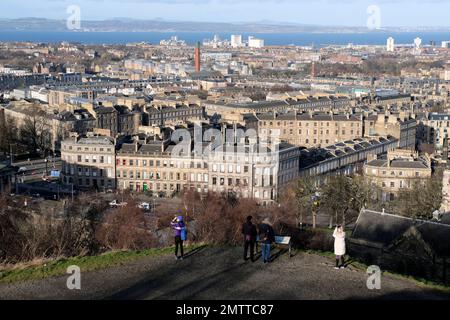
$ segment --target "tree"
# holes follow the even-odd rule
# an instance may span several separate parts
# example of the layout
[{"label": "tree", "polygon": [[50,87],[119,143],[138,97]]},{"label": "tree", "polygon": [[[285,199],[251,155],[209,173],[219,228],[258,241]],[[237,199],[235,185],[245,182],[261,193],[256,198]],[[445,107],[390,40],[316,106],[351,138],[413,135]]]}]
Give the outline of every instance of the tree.
[{"label": "tree", "polygon": [[18,138],[18,131],[15,120],[4,117],[1,112],[0,114],[0,151],[2,151],[6,153],[10,151],[10,145],[14,144],[17,142]]},{"label": "tree", "polygon": [[334,215],[334,222],[337,224],[341,216],[341,222],[344,226],[349,222],[350,214],[360,212],[361,209],[367,206],[371,199],[371,188],[362,176],[351,176],[338,175],[330,178],[327,184],[324,185],[321,197],[321,208],[322,208],[330,212],[330,227],[333,227],[333,213]]},{"label": "tree", "polygon": [[[306,178],[301,178],[297,180],[295,187],[296,200],[298,216],[298,221],[301,226],[309,213],[313,213],[314,198],[317,191],[317,189],[312,179]],[[313,217],[313,226],[315,229],[315,217]]]},{"label": "tree", "polygon": [[416,180],[412,182],[411,189],[406,189],[401,191],[393,202],[392,205],[394,212],[400,215],[416,219],[432,219],[433,212],[440,209],[443,200],[442,185],[442,174],[439,170],[432,178],[425,180]]},{"label": "tree", "polygon": [[30,152],[34,152],[39,149],[44,154],[52,148],[52,136],[51,129],[44,111],[38,110],[40,111],[33,111],[30,115],[26,117],[20,130],[20,134],[22,138],[24,144],[29,146]]},{"label": "tree", "polygon": [[136,207],[136,203],[130,199],[127,206],[114,209],[106,218],[97,231],[97,238],[103,247],[108,250],[138,250],[147,249],[155,245],[155,239],[149,231],[149,222],[142,210]]}]

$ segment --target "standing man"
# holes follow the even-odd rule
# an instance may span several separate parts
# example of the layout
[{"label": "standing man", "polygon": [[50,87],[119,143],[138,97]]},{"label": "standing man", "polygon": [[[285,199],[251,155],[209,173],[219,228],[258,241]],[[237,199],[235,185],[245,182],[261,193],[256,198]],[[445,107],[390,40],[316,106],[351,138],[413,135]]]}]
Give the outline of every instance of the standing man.
[{"label": "standing man", "polygon": [[[177,260],[183,260],[183,254],[184,256],[183,247],[183,241],[186,240],[186,228],[185,224],[183,220],[183,216],[177,216],[172,220],[171,225],[171,226],[174,231],[175,241],[175,256]],[[180,248],[180,250],[181,256],[178,256],[178,248]]]},{"label": "standing man", "polygon": [[262,246],[261,251],[262,249],[262,255],[264,263],[269,263],[270,261],[270,257],[271,245],[275,240],[275,235],[274,230],[271,223],[268,218],[266,218],[259,227],[259,235]]},{"label": "standing man", "polygon": [[250,247],[250,257],[252,262],[254,262],[254,252],[255,244],[257,233],[256,227],[252,222],[252,216],[248,216],[245,223],[243,224],[242,228],[242,232],[244,236],[244,260],[247,261],[248,259],[247,255],[249,247]]}]

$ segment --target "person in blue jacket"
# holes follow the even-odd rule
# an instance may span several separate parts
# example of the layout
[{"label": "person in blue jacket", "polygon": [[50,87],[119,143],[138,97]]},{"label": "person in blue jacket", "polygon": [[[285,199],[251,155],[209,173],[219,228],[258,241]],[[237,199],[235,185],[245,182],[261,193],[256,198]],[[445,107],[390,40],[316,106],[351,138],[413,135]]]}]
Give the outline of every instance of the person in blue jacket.
[{"label": "person in blue jacket", "polygon": [[[183,216],[177,216],[172,220],[171,225],[172,229],[174,230],[175,242],[175,256],[177,260],[183,260],[183,254],[184,256],[183,247],[183,243],[186,239],[186,226],[183,220]],[[178,256],[178,251],[179,247],[180,249],[181,256]]]}]

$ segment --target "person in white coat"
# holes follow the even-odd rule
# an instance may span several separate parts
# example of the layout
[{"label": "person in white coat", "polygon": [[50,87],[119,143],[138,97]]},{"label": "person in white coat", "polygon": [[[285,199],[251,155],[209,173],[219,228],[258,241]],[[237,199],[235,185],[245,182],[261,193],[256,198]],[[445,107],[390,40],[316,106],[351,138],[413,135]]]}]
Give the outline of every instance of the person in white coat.
[{"label": "person in white coat", "polygon": [[341,268],[341,269],[345,268],[344,261],[344,256],[346,252],[345,239],[345,231],[344,231],[342,226],[338,225],[335,229],[333,235],[334,239],[334,252],[336,256],[336,264],[335,269],[337,269]]}]

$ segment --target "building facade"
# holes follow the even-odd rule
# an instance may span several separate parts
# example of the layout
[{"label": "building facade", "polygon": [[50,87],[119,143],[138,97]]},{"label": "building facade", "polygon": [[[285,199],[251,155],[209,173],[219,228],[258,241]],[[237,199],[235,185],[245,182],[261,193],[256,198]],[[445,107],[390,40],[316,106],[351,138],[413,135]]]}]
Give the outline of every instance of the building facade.
[{"label": "building facade", "polygon": [[270,135],[276,129],[280,134],[280,140],[294,145],[308,147],[323,147],[343,141],[352,140],[363,136],[363,122],[361,116],[345,114],[324,114],[291,112],[283,114],[270,114],[258,115],[258,130],[260,136]]},{"label": "building facade", "polygon": [[72,185],[78,189],[89,189],[106,190],[116,188],[116,177],[115,142],[113,138],[93,136],[80,138],[75,136],[62,142],[61,159],[62,157],[62,167],[61,178],[63,183],[67,185]]},{"label": "building facade", "polygon": [[419,182],[430,178],[432,173],[431,164],[431,159],[427,156],[419,157],[418,153],[407,150],[402,150],[398,149],[388,152],[386,159],[381,159],[375,158],[367,162],[364,166],[363,170],[364,176],[371,184],[380,188],[382,192],[381,196],[383,201],[394,199],[399,192],[405,189],[409,189],[413,187],[415,182]]}]

